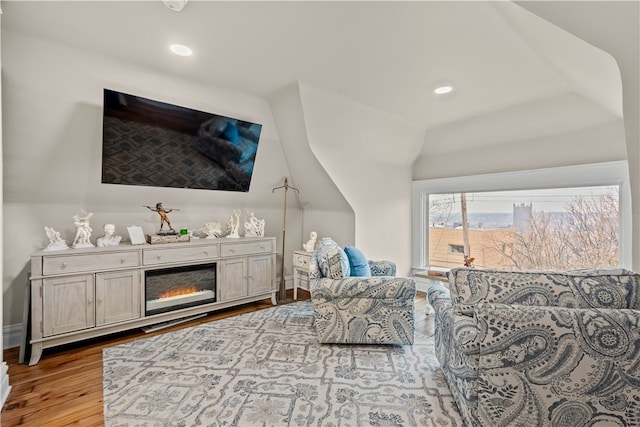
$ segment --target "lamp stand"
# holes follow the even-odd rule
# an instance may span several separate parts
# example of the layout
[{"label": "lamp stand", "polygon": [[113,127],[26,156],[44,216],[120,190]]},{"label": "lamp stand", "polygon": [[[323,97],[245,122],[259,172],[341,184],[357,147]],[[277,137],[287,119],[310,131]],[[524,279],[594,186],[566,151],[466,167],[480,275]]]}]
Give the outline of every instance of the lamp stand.
[{"label": "lamp stand", "polygon": [[294,190],[299,193],[299,189],[289,186],[287,177],[285,177],[283,185],[272,189],[272,194],[276,190],[284,188],[284,201],[283,214],[282,237],[282,246],[281,269],[281,273],[279,290],[278,295],[278,303],[287,303],[293,301],[286,298],[285,270],[285,259],[286,225],[287,199],[287,193],[290,188]]}]

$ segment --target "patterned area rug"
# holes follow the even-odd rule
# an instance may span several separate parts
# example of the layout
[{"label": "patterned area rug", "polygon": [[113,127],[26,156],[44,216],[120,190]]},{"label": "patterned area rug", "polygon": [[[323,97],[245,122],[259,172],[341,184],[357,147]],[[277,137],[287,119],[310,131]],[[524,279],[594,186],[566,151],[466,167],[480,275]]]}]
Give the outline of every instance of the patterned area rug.
[{"label": "patterned area rug", "polygon": [[462,422],[434,354],[433,339],[417,333],[414,346],[329,345],[319,344],[313,324],[313,308],[309,301],[288,304],[147,338],[105,349],[103,353],[104,416],[106,426],[410,426],[462,426]]}]

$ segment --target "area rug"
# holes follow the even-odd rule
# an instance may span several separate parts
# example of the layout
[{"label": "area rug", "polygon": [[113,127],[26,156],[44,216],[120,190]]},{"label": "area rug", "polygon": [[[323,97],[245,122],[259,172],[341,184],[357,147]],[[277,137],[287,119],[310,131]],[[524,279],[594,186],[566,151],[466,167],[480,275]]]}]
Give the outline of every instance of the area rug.
[{"label": "area rug", "polygon": [[275,307],[159,335],[104,349],[103,356],[104,417],[106,426],[183,426],[446,426],[461,427],[462,422],[434,354],[433,339],[417,332],[413,346],[343,345],[319,344],[313,324],[313,309],[309,300]]}]

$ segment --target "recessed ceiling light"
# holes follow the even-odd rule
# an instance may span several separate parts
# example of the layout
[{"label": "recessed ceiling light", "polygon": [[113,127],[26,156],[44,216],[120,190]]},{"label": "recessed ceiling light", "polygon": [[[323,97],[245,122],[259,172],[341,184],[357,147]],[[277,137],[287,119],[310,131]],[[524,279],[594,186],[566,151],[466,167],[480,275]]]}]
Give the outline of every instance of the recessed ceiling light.
[{"label": "recessed ceiling light", "polygon": [[174,53],[181,56],[189,56],[192,54],[192,50],[186,46],[178,44],[173,44],[169,46],[169,49]]},{"label": "recessed ceiling light", "polygon": [[188,0],[163,0],[164,5],[170,9],[174,11],[181,11],[184,7],[187,4]]},{"label": "recessed ceiling light", "polygon": [[443,86],[436,88],[434,91],[435,94],[443,94],[450,93],[453,89],[453,87],[451,86]]}]

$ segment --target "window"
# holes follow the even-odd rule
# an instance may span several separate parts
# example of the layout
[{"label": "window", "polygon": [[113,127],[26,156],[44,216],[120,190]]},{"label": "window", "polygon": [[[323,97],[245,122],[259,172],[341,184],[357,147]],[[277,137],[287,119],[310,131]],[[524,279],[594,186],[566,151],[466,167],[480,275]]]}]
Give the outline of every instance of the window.
[{"label": "window", "polygon": [[[448,246],[449,248],[449,253],[454,254],[464,254],[464,246],[462,245],[449,244]],[[435,266],[439,266],[446,267],[443,265],[432,264]]]},{"label": "window", "polygon": [[620,258],[619,244],[620,234],[619,203],[619,185],[570,188],[487,192],[429,194],[428,225],[429,243],[428,264],[435,267],[452,268],[463,264],[466,256],[473,259],[472,264],[478,267],[523,270],[564,270],[588,268],[619,268]]},{"label": "window", "polygon": [[[421,181],[414,182],[413,201],[414,232],[413,263],[416,271],[433,267],[451,268],[464,265],[465,257],[474,258],[473,265],[481,268],[530,269],[549,269],[560,270],[586,268],[629,267],[631,259],[629,235],[631,230],[630,196],[626,162],[612,162],[600,164]],[[463,209],[467,222],[463,223]]]}]

